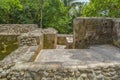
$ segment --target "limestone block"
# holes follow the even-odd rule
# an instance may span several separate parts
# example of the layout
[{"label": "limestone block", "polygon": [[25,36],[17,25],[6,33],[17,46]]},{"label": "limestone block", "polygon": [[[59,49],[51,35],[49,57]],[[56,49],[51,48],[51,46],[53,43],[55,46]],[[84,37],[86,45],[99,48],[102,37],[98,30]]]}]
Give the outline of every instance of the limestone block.
[{"label": "limestone block", "polygon": [[44,29],[43,32],[43,38],[44,36],[43,44],[43,48],[46,49],[55,49],[57,45],[57,31],[56,30],[52,28],[47,28],[49,29]]}]

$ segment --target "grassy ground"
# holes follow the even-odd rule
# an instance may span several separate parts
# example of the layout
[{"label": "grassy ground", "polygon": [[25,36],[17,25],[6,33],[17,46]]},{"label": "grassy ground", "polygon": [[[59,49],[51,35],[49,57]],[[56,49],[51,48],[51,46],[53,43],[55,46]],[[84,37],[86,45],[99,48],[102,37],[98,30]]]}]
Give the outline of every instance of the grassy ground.
[{"label": "grassy ground", "polygon": [[13,51],[17,49],[18,47],[18,45],[17,36],[13,35],[0,35],[0,60],[2,60],[2,59]]}]

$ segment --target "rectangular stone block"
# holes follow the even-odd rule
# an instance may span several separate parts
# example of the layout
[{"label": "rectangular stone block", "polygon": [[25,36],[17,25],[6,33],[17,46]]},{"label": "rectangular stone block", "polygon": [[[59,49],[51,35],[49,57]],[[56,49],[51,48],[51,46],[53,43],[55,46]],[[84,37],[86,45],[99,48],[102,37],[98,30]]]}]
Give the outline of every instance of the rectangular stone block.
[{"label": "rectangular stone block", "polygon": [[49,29],[44,29],[43,32],[43,39],[44,37],[43,44],[43,48],[46,49],[55,49],[57,45],[57,31],[56,30],[52,28],[47,28]]}]

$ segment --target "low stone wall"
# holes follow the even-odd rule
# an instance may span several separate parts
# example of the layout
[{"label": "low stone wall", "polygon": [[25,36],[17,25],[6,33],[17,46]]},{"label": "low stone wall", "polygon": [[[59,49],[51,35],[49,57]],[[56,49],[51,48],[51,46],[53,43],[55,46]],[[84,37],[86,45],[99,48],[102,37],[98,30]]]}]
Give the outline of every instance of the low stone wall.
[{"label": "low stone wall", "polygon": [[35,56],[38,49],[38,46],[24,46],[20,47],[4,58],[1,62],[3,62],[7,63],[5,62],[10,63],[18,63],[27,62],[31,62],[32,61],[34,56]]},{"label": "low stone wall", "polygon": [[33,24],[0,24],[0,52],[1,56],[0,54],[0,60],[2,60],[2,59],[13,51],[17,49],[18,47],[18,42],[17,37],[23,33],[26,33],[30,31],[36,30],[38,27],[37,25]]},{"label": "low stone wall", "polygon": [[19,36],[15,35],[0,35],[0,60],[1,60],[6,57],[6,55],[10,54],[10,53],[18,48],[18,42],[17,37]]},{"label": "low stone wall", "polygon": [[63,34],[57,34],[57,44],[60,45],[66,45],[67,42],[66,37],[73,37],[73,35]]},{"label": "low stone wall", "polygon": [[89,17],[85,18],[76,18],[74,21],[74,48],[89,48],[90,45],[101,44],[113,44],[117,46],[119,46],[119,35],[120,19],[118,18],[102,18]]},{"label": "low stone wall", "polygon": [[1,33],[4,34],[9,34],[20,35],[21,33],[25,33],[31,31],[32,31],[38,28],[38,26],[34,24],[1,24],[0,27],[0,35]]},{"label": "low stone wall", "polygon": [[8,64],[0,66],[0,75],[1,73],[0,78],[2,80],[119,80],[120,78],[120,64],[112,65],[114,64],[110,65],[98,66],[91,67],[89,66],[90,67],[81,66],[81,68],[79,67],[66,67],[66,68],[60,65],[55,64],[53,65],[46,63],[47,64],[31,63],[22,63],[22,64],[20,63],[16,65],[13,62],[12,64]]},{"label": "low stone wall", "polygon": [[42,30],[40,29],[38,29],[27,33],[21,34],[18,38],[19,46],[24,46],[25,45],[30,46],[34,46],[41,45],[41,48],[43,48],[43,37]]}]

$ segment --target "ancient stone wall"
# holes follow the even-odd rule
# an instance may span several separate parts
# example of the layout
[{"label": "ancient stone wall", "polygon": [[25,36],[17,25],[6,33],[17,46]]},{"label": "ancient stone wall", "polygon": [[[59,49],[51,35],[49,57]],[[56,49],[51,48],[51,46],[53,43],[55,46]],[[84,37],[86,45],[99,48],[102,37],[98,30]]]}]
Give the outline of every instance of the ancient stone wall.
[{"label": "ancient stone wall", "polygon": [[62,66],[56,64],[52,65],[48,64],[44,64],[40,65],[39,63],[25,63],[14,65],[14,63],[8,64],[4,64],[3,62],[1,66],[0,64],[0,74],[3,74],[0,77],[1,80],[120,80],[120,67],[119,63],[118,65],[114,65],[100,66],[92,67],[86,68],[88,67],[75,68],[77,67],[73,68],[72,67],[67,68],[61,67]]},{"label": "ancient stone wall", "polygon": [[57,44],[60,45],[65,45],[66,43],[66,36],[68,35],[62,34],[58,34],[57,37]]},{"label": "ancient stone wall", "polygon": [[66,45],[67,42],[66,37],[73,37],[73,35],[71,34],[57,34],[57,44],[60,45]]},{"label": "ancient stone wall", "polygon": [[[46,49],[50,48],[54,48],[55,50],[57,43],[57,33],[55,30],[51,29],[42,31],[38,30],[34,30],[37,28],[30,28],[30,30],[22,29],[21,30],[20,25],[18,29],[17,28],[18,27],[13,28],[3,27],[1,25],[0,34],[0,35],[7,34],[15,36],[21,35],[18,38],[20,47],[5,58],[3,59],[5,60],[0,61],[0,80],[120,80],[120,64],[118,63],[114,64],[114,63],[110,65],[106,63],[103,65],[95,65],[91,64],[91,66],[87,64],[88,65],[83,66],[80,64],[81,66],[78,65],[76,66],[69,65],[60,63],[61,62],[48,62],[44,63],[34,62],[34,59],[32,58],[36,57],[39,52],[39,50],[44,48]],[[118,23],[120,23],[119,19],[115,19],[113,20],[109,18],[76,18],[74,21],[74,48],[87,48],[91,45],[96,44],[110,44],[112,43],[117,46],[120,47],[120,43],[119,39],[120,33],[119,35],[120,29],[119,31],[120,24]],[[71,43],[66,45],[68,45],[69,48],[72,44]],[[63,42],[60,42],[60,44],[64,44]],[[13,44],[17,44],[15,43],[13,42]],[[22,28],[24,27],[22,26],[21,26]],[[75,63],[74,63],[72,64],[77,64]],[[16,23],[15,26],[17,25]],[[23,33],[25,34],[20,34]],[[63,40],[65,39],[64,37]],[[69,38],[68,41],[69,43]],[[1,47],[0,45],[0,47],[2,49]]]},{"label": "ancient stone wall", "polygon": [[41,45],[41,49],[43,46],[43,37],[42,30],[40,29],[36,29],[38,30],[30,31],[31,32],[21,34],[18,38],[19,46],[24,46],[25,45],[30,46],[34,46]]},{"label": "ancient stone wall", "polygon": [[89,17],[91,18],[76,18],[74,21],[74,48],[89,48],[90,45],[97,44],[112,44],[113,38],[112,39],[113,33],[113,20],[110,18],[95,18]]},{"label": "ancient stone wall", "polygon": [[19,36],[15,35],[0,35],[0,60],[1,60],[6,57],[6,55],[10,54],[11,52],[18,48],[18,42],[17,37]]},{"label": "ancient stone wall", "polygon": [[113,44],[118,47],[120,48],[120,18],[116,18],[114,19],[113,20],[114,23],[113,28],[113,35],[114,33],[113,38]]},{"label": "ancient stone wall", "polygon": [[[0,56],[0,60],[2,60],[2,59],[13,51],[17,49],[18,47],[18,43],[19,45],[21,45],[23,44],[19,42],[19,43],[17,42],[19,41],[21,41],[16,38],[23,33],[25,33],[36,30],[38,27],[37,25],[33,24],[0,24],[0,54],[3,56]],[[27,43],[29,43],[33,44],[33,42],[29,42],[31,41],[31,37],[29,41],[29,39],[28,37],[27,39]],[[35,41],[33,39],[32,37],[32,41]],[[26,39],[24,40],[22,41],[26,41]],[[33,37],[35,35],[34,33]],[[37,40],[39,40],[38,38]]]},{"label": "ancient stone wall", "polygon": [[20,35],[21,33],[25,33],[31,31],[32,31],[38,28],[38,26],[34,24],[1,24],[0,27],[0,34],[9,34]]}]

